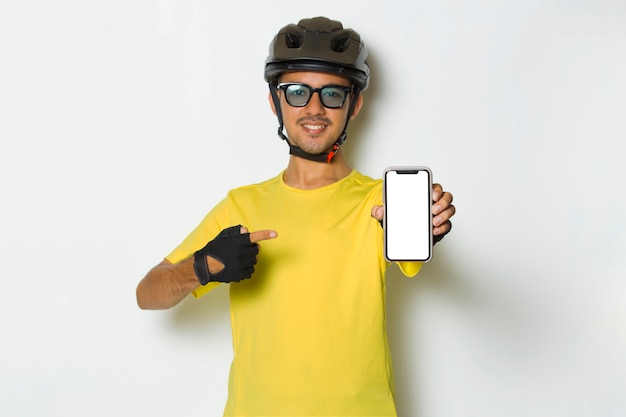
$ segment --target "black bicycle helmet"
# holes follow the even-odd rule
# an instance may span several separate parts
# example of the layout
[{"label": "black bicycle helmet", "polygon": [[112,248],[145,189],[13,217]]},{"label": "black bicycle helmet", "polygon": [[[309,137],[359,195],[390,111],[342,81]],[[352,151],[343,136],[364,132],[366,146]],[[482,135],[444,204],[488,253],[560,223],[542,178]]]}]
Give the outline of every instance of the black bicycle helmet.
[{"label": "black bicycle helmet", "polygon": [[362,91],[367,88],[369,80],[369,67],[367,63],[367,50],[358,33],[351,29],[344,29],[342,23],[322,17],[299,20],[298,24],[289,24],[280,30],[271,43],[268,56],[265,65],[265,80],[274,84],[280,74],[287,71],[319,71],[333,73],[344,76],[352,80]]},{"label": "black bicycle helmet", "polygon": [[347,140],[347,126],[357,100],[352,99],[343,131],[332,147],[331,151],[320,154],[310,154],[291,144],[283,132],[283,121],[277,90],[278,78],[283,72],[298,71],[317,71],[335,74],[346,77],[354,83],[353,94],[355,98],[368,87],[369,79],[369,67],[367,63],[367,50],[358,33],[351,29],[344,29],[342,23],[323,17],[300,20],[298,24],[291,24],[282,28],[271,42],[269,53],[265,63],[265,79],[268,83],[279,121],[278,136],[289,144],[290,154],[314,161],[330,163],[342,144]]}]

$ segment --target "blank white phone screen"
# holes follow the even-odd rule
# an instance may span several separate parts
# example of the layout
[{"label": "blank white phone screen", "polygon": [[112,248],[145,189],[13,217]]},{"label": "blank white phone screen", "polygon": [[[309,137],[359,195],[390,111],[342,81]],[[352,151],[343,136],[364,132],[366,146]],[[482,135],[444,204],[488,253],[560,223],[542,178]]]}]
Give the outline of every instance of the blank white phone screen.
[{"label": "blank white phone screen", "polygon": [[385,257],[391,261],[407,261],[411,260],[426,261],[430,259],[432,247],[431,230],[431,207],[430,171],[414,169],[395,169],[385,171]]}]

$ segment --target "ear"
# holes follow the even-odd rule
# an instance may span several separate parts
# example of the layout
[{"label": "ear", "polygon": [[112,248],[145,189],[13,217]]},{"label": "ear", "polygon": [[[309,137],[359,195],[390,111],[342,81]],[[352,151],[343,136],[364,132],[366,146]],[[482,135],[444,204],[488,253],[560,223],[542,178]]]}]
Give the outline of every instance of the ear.
[{"label": "ear", "polygon": [[268,94],[268,98],[270,106],[271,109],[275,116],[276,115],[277,115],[276,109],[275,107],[274,100],[273,100],[271,92],[269,93]]},{"label": "ear", "polygon": [[350,116],[350,120],[351,120],[355,119],[357,115],[358,115],[363,104],[363,95],[361,94],[360,93],[356,99],[358,101],[356,101],[352,115]]}]

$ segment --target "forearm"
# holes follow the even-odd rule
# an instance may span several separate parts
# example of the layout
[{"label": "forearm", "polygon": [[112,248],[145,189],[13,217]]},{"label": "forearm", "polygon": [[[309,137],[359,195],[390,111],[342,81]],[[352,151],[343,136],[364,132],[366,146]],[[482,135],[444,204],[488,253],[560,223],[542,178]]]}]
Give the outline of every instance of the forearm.
[{"label": "forearm", "polygon": [[142,309],[166,309],[176,305],[196,288],[200,285],[193,269],[193,257],[180,263],[173,264],[165,260],[150,270],[137,286],[136,293],[138,306]]}]

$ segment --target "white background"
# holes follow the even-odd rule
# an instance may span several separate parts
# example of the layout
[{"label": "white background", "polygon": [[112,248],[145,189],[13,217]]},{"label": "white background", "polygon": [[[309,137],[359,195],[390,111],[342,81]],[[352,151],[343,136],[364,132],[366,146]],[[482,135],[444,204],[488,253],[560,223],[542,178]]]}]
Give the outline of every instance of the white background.
[{"label": "white background", "polygon": [[433,261],[413,280],[402,278],[395,268],[389,273],[388,317],[401,417],[626,416],[626,283],[623,146],[626,135],[626,6],[623,1],[374,0],[298,2],[283,0],[213,2],[207,1],[70,1],[0,0],[0,176],[2,197],[0,223],[1,291],[0,416],[220,416],[224,405],[231,350],[226,286],[198,301],[189,299],[170,311],[139,311],[134,293],[137,282],[191,230],[228,189],[276,175],[287,164],[287,146],[276,137],[277,123],[269,108],[262,67],[271,38],[279,28],[302,17],[328,15],[359,31],[370,48],[372,79],[364,110],[353,124],[345,150],[353,166],[377,178],[388,165],[426,165],[455,198],[457,209],[453,233],[436,246]]}]

